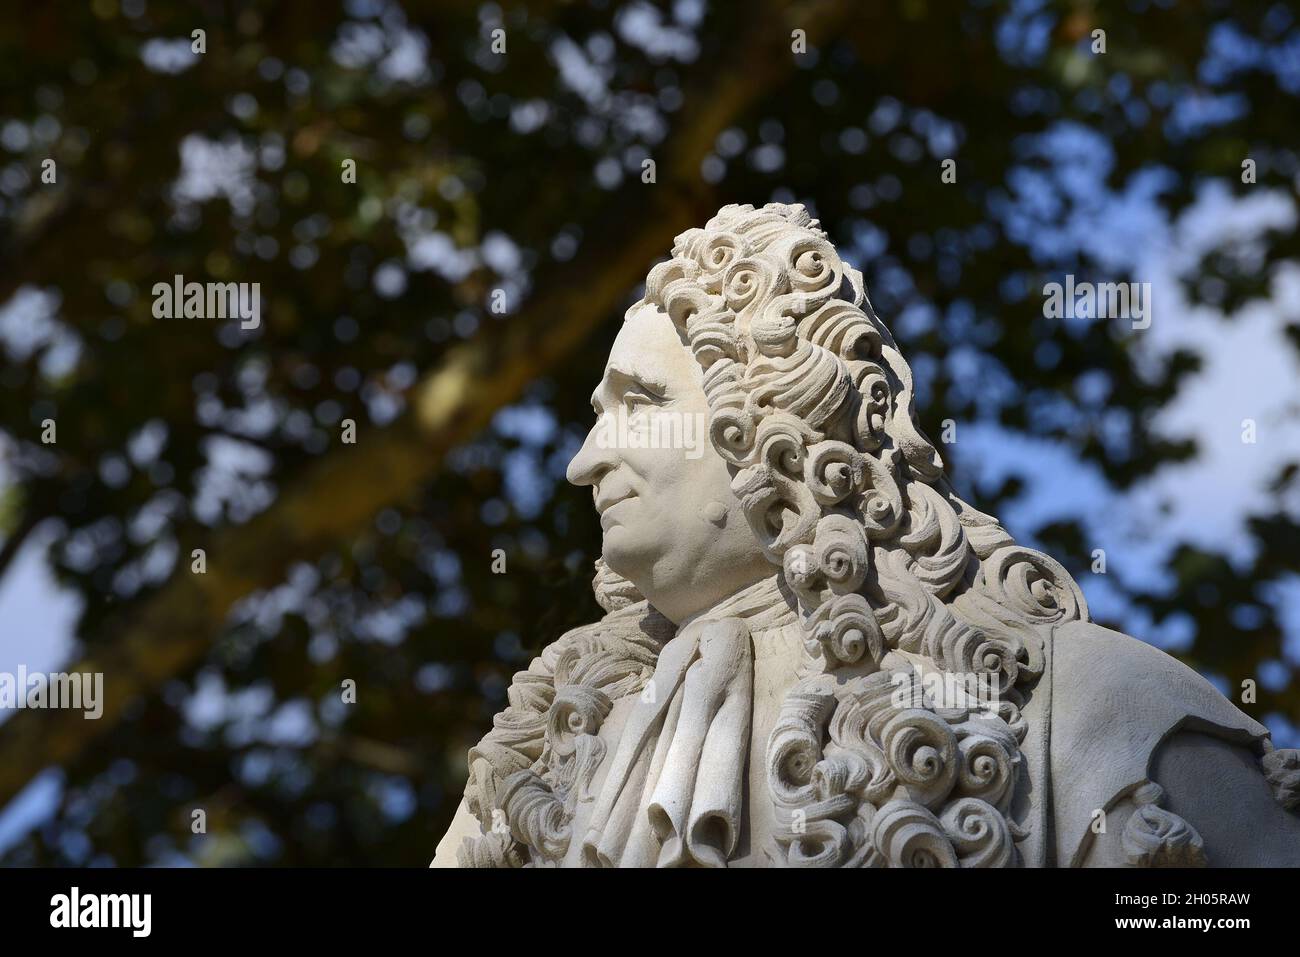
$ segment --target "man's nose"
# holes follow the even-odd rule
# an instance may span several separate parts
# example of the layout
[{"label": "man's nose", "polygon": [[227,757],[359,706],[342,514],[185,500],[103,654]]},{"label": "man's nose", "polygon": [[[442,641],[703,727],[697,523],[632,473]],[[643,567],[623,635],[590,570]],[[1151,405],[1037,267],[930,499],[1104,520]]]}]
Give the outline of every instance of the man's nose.
[{"label": "man's nose", "polygon": [[568,465],[566,472],[567,481],[576,486],[595,486],[603,476],[617,465],[614,454],[615,450],[598,440],[605,425],[605,417],[601,416],[588,434],[581,448]]}]

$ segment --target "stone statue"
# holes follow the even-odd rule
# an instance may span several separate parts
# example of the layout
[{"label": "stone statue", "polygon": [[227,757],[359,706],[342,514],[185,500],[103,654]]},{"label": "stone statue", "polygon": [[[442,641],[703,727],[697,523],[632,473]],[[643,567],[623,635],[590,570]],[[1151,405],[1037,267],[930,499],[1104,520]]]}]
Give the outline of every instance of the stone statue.
[{"label": "stone statue", "polygon": [[1154,647],[1092,623],[1080,588],[1058,561],[1016,543],[1001,525],[954,494],[934,446],[915,425],[910,367],[869,302],[859,272],[846,265],[801,205],[726,206],[705,227],[678,236],[670,259],[649,272],[644,298],[628,311],[592,400],[599,420],[567,471],[571,483],[591,486],[605,537],[593,587],[606,617],[563,635],[512,680],[508,706],[470,755],[465,799],[436,854],[434,866],[1015,866],[1300,865],[1300,751],[1273,749],[1267,731],[1191,670]]}]

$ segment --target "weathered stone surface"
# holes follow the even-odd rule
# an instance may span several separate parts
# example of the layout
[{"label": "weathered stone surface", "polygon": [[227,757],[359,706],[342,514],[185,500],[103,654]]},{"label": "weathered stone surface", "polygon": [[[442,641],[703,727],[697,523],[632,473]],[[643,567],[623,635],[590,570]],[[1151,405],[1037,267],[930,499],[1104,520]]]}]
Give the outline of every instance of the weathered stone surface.
[{"label": "weathered stone surface", "polygon": [[705,226],[679,235],[670,259],[650,271],[644,299],[629,310],[593,399],[599,420],[569,468],[570,482],[591,487],[605,536],[594,588],[607,616],[564,635],[513,680],[507,709],[472,753],[464,802],[436,853],[434,866],[1135,866],[1300,863],[1296,752],[1272,752],[1267,732],[1188,668],[1145,643],[1092,624],[1081,590],[1058,561],[1016,543],[998,521],[958,499],[935,448],[914,423],[911,371],[861,284],[802,206],[726,207]]}]

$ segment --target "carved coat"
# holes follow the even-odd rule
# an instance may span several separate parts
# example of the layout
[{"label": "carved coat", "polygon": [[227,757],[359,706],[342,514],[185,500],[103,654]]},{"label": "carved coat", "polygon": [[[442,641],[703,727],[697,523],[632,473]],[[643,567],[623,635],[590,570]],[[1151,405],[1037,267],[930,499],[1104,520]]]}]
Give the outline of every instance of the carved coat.
[{"label": "carved coat", "polygon": [[[963,866],[1300,865],[1300,761],[1295,751],[1272,752],[1267,732],[1188,667],[1145,643],[1080,619],[1037,626],[1043,671],[1014,710],[1015,743],[972,710],[887,709],[898,684],[883,674],[838,676],[833,694],[791,694],[807,676],[807,638],[788,597],[773,578],[739,593],[677,630],[640,601],[562,637],[516,677],[495,729],[471,754],[466,799],[438,850],[433,866],[709,866],[959,864]],[[855,733],[889,759],[862,769],[847,742]],[[809,720],[819,726],[820,754],[801,755],[799,727]],[[789,773],[821,797],[808,805],[790,801]],[[905,674],[925,659],[896,652],[885,662]]]}]

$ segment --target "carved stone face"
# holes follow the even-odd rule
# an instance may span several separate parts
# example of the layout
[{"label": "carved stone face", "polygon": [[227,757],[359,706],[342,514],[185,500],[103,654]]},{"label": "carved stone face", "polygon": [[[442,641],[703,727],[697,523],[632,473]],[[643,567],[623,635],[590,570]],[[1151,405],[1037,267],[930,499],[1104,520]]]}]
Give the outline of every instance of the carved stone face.
[{"label": "carved stone face", "polygon": [[599,419],[566,472],[574,485],[590,485],[603,530],[603,558],[612,570],[631,581],[665,617],[679,623],[776,570],[763,554],[730,487],[732,473],[710,444],[707,428],[709,411],[699,365],[679,338],[670,319],[654,304],[643,304],[626,319],[611,350],[604,374],[591,399]]}]

